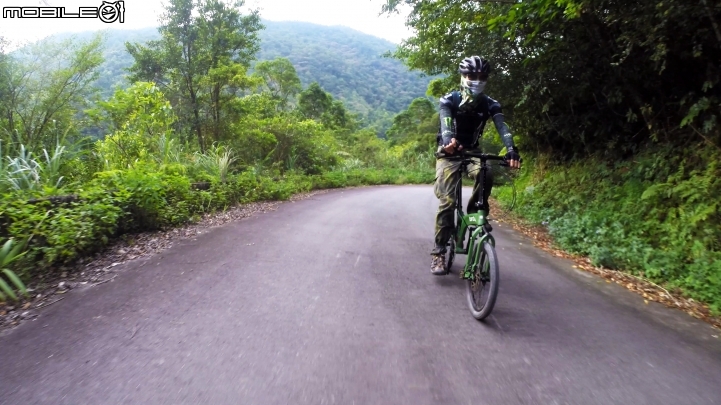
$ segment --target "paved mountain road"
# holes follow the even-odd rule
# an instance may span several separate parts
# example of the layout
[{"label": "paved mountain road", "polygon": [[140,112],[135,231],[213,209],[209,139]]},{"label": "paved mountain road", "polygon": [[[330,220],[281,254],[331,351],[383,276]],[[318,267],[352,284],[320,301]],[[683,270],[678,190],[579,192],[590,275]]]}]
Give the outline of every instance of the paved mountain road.
[{"label": "paved mountain road", "polygon": [[485,323],[474,321],[466,307],[463,282],[456,275],[433,277],[428,270],[436,201],[428,185],[340,190],[280,206],[278,210],[209,230],[206,234],[180,242],[158,256],[126,263],[114,282],[70,293],[66,299],[44,310],[38,320],[26,323],[0,339],[0,404],[447,404],[585,404],[684,405],[721,404],[721,340],[711,337],[719,331],[682,314],[651,304],[617,286],[571,269],[571,264],[533,248],[528,240],[502,226],[495,226],[501,273],[500,295],[493,316]]}]

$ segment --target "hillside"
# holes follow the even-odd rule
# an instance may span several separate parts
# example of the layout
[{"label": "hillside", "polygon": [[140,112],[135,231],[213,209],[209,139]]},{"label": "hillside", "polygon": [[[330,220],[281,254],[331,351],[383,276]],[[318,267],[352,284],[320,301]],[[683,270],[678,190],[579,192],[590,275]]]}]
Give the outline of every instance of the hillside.
[{"label": "hillside", "polygon": [[[409,71],[400,61],[382,56],[385,52],[395,50],[395,44],[345,27],[328,27],[308,23],[263,21],[266,27],[260,34],[261,48],[256,60],[266,60],[284,56],[294,64],[304,87],[315,81],[333,96],[342,100],[351,111],[360,114],[368,125],[374,125],[383,131],[389,127],[392,116],[403,110],[414,98],[423,96],[430,78]],[[125,50],[124,42],[142,42],[158,38],[157,30],[151,28],[137,30],[106,30],[105,62],[101,68],[101,74],[98,84],[107,97],[115,86],[127,86],[124,69],[132,64],[133,60]],[[94,33],[88,32],[79,34],[57,34],[56,39],[65,39],[72,36],[80,40],[89,39]]]},{"label": "hillside", "polygon": [[407,69],[402,63],[395,59],[381,57],[384,53],[395,49],[395,44],[345,27],[330,27],[298,22],[275,22],[265,21],[266,29],[261,32],[261,51],[258,56],[260,61],[280,57],[286,57],[294,64],[304,86],[315,80],[327,91],[343,100],[351,110],[365,113],[379,108],[396,114],[406,108],[414,98],[423,96],[429,79]]}]

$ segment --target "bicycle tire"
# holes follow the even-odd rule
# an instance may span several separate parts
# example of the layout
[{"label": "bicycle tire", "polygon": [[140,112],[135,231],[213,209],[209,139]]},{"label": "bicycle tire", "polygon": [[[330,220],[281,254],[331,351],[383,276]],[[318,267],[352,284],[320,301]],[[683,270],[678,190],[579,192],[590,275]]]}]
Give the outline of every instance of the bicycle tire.
[{"label": "bicycle tire", "polygon": [[[466,295],[469,308],[474,318],[481,321],[491,314],[497,298],[499,286],[499,268],[495,249],[489,241],[484,241],[482,246],[475,248],[480,250],[476,253],[481,255],[479,262],[478,269],[474,269],[474,280],[466,279]],[[485,299],[482,296],[482,290],[477,300],[474,294],[474,284],[475,280],[479,280],[475,287],[482,287],[484,291],[488,288],[488,294]],[[488,280],[483,283],[480,270],[484,268],[484,272]],[[483,301],[481,306],[477,301]],[[469,253],[469,260],[471,259],[470,252]]]}]

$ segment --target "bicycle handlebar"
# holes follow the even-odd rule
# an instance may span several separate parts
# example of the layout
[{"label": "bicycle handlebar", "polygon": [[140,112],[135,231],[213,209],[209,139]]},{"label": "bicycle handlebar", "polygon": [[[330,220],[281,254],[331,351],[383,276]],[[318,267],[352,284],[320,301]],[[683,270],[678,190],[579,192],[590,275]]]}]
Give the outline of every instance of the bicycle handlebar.
[{"label": "bicycle handlebar", "polygon": [[475,158],[479,158],[483,162],[487,160],[491,160],[502,161],[501,166],[508,166],[508,162],[506,160],[504,156],[500,156],[492,154],[483,153],[479,151],[469,150],[462,150],[450,155],[442,151],[436,152],[435,156],[438,158],[457,159]]}]

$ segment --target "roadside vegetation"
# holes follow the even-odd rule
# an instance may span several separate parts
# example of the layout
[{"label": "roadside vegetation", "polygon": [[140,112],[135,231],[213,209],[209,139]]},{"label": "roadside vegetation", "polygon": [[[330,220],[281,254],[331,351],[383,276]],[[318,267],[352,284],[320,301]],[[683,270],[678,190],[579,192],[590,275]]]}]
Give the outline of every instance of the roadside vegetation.
[{"label": "roadside vegetation", "polygon": [[244,15],[237,10],[242,3],[213,0],[169,0],[156,41],[125,44],[134,61],[129,70],[129,86],[116,88],[110,97],[102,97],[97,81],[103,60],[103,39],[99,36],[89,41],[67,40],[61,42],[48,40],[10,52],[6,42],[0,42],[0,302],[20,299],[29,283],[83,257],[99,251],[123,234],[174,227],[239,203],[287,199],[294,194],[315,189],[382,184],[429,183],[433,181],[433,157],[428,147],[412,144],[390,145],[373,129],[364,127],[359,117],[315,82],[303,87],[293,64],[285,57],[255,62],[262,25],[257,12]]}]

